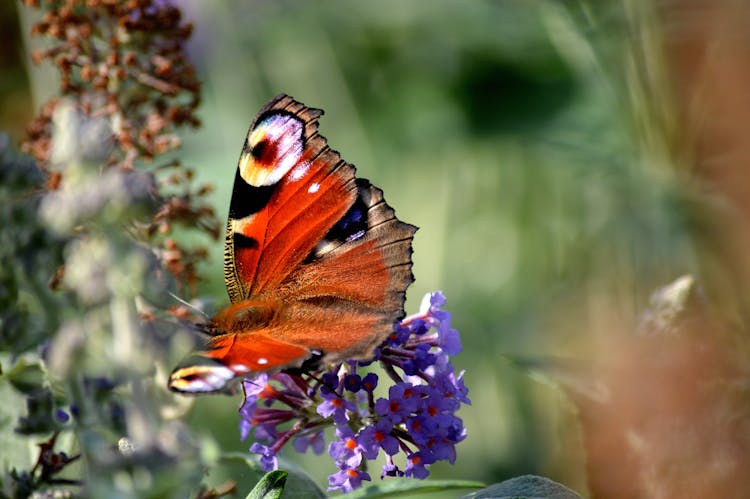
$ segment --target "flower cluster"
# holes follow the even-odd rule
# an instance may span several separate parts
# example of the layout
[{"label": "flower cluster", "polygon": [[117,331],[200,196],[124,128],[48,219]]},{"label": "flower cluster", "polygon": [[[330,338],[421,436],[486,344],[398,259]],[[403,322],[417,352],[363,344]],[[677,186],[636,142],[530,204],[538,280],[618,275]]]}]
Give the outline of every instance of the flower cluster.
[{"label": "flower cluster", "polygon": [[[47,175],[48,190],[66,190],[66,173],[60,167],[60,151],[53,151],[52,136],[73,128],[69,123],[55,123],[53,117],[60,114],[61,107],[72,104],[81,121],[90,129],[95,124],[97,133],[83,128],[75,131],[73,143],[87,140],[94,141],[102,157],[96,159],[110,170],[128,174],[180,146],[179,128],[200,126],[196,111],[201,99],[200,84],[184,48],[194,28],[184,21],[180,9],[169,0],[24,0],[25,5],[42,11],[41,20],[33,26],[32,34],[47,38],[48,46],[33,53],[34,62],[50,61],[55,65],[60,77],[60,95],[42,105],[39,115],[29,124],[23,150],[33,156]],[[216,239],[222,233],[214,211],[205,199],[212,189],[207,185],[197,185],[192,170],[183,167],[174,159],[150,169],[158,185],[145,193],[159,199],[150,221],[138,225],[141,239],[151,239],[165,267],[172,273],[178,284],[193,292],[199,278],[196,266],[208,255],[204,248],[181,244],[169,236],[177,224],[201,230]]]},{"label": "flower cluster", "polygon": [[[436,461],[456,461],[455,445],[466,437],[466,431],[461,420],[455,414],[462,404],[470,404],[461,373],[456,374],[449,358],[461,351],[460,336],[450,323],[450,314],[442,309],[446,300],[441,292],[426,295],[418,314],[408,317],[394,327],[394,331],[379,347],[372,362],[350,361],[317,372],[265,374],[244,381],[245,399],[240,410],[240,429],[243,440],[253,431],[255,440],[250,450],[258,455],[265,470],[278,467],[277,454],[290,439],[300,453],[310,448],[319,455],[325,448],[324,429],[333,425],[336,438],[328,445],[328,453],[335,461],[338,471],[329,476],[329,490],[350,491],[361,486],[362,480],[371,480],[366,461],[374,459],[382,452],[386,459],[380,476],[403,476],[423,479],[429,475],[429,466]],[[377,360],[392,383],[386,388],[376,373],[367,368]],[[405,466],[399,467],[394,459],[401,454],[405,459]]]},{"label": "flower cluster", "polygon": [[[116,123],[114,137],[117,147],[124,155],[119,158],[123,165],[132,166],[133,159],[140,156],[150,158],[178,147],[179,139],[174,133],[174,128],[184,125],[196,126],[200,123],[194,113],[200,101],[199,88],[194,69],[185,56],[184,44],[193,29],[191,24],[182,22],[180,10],[169,2],[157,0],[69,0],[65,2],[54,2],[47,0],[25,0],[26,5],[45,10],[42,20],[34,25],[32,34],[47,36],[52,42],[52,47],[33,52],[33,61],[51,60],[59,69],[61,94],[79,103],[84,113],[90,116],[106,116]],[[57,98],[43,106],[42,114],[29,126],[29,140],[24,145],[24,149],[44,164],[49,158],[51,133],[50,122]]]},{"label": "flower cluster", "polygon": [[[164,269],[189,285],[201,253],[186,251],[166,238],[176,223],[218,234],[218,225],[204,195],[208,188],[196,186],[191,176],[168,157],[152,167],[152,159],[179,146],[177,129],[198,124],[195,114],[199,100],[199,85],[183,51],[191,27],[182,21],[179,9],[167,0],[24,0],[26,6],[43,11],[33,33],[46,38],[47,48],[34,54],[34,60],[53,62],[61,84],[59,95],[43,106],[37,119],[30,124],[24,149],[38,159],[38,166],[28,159],[16,160],[6,150],[8,140],[0,136],[0,173],[4,202],[0,215],[1,265],[0,278],[0,350],[10,353],[2,362],[3,413],[2,440],[12,437],[13,449],[5,445],[2,452],[12,459],[0,472],[0,497],[146,496],[157,483],[161,496],[193,497],[202,477],[204,461],[187,427],[166,414],[181,407],[162,398],[163,382],[153,371],[171,361],[175,335],[139,321],[137,314],[147,307],[156,315],[169,300],[159,300],[172,283]],[[40,434],[54,437],[40,445],[38,462],[24,464],[26,449]],[[83,489],[70,491],[70,485],[83,485]]]}]

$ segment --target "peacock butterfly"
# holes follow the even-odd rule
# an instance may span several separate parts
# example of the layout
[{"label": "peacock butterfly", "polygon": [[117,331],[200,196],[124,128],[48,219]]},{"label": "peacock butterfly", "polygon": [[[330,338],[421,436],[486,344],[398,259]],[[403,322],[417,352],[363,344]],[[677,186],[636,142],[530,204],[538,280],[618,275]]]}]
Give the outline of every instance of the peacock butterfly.
[{"label": "peacock butterfly", "polygon": [[279,95],[262,108],[251,124],[239,159],[229,210],[225,244],[224,278],[231,303],[203,327],[208,336],[205,350],[190,357],[170,374],[169,389],[191,393],[225,391],[235,378],[258,372],[295,368],[310,362],[327,363],[371,358],[374,350],[393,330],[393,324],[404,316],[403,305],[407,288],[413,280],[411,269],[412,240],[417,227],[397,220],[393,209],[385,202],[382,191],[367,180],[355,177],[355,168],[342,159],[318,132],[318,119],[324,111],[308,107],[286,95]]}]

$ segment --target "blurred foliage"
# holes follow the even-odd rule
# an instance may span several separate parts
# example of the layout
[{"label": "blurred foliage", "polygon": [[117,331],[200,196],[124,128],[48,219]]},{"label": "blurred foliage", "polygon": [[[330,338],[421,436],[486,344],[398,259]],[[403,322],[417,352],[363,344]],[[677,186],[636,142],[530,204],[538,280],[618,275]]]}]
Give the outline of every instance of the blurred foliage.
[{"label": "blurred foliage", "polygon": [[531,475],[524,475],[491,486],[479,491],[471,493],[463,497],[463,499],[490,499],[533,498],[558,499],[579,499],[582,497],[563,485],[545,478]]},{"label": "blurred foliage", "polygon": [[[545,474],[581,492],[620,486],[624,498],[639,486],[653,497],[669,497],[670,482],[701,487],[667,465],[678,461],[686,475],[705,477],[705,463],[730,463],[724,484],[733,484],[745,436],[733,447],[726,443],[745,434],[748,296],[748,188],[744,142],[748,75],[747,9],[738,2],[612,0],[429,2],[371,2],[229,1],[216,3],[182,0],[178,3],[196,27],[188,49],[204,86],[201,120],[210,125],[186,137],[181,159],[197,166],[196,179],[217,186],[209,201],[225,214],[237,158],[248,122],[261,105],[280,91],[326,111],[320,128],[332,146],[384,191],[401,219],[422,227],[415,239],[415,282],[407,306],[412,311],[425,291],[443,289],[453,305],[454,326],[461,330],[466,351],[456,361],[473,393],[473,406],[461,414],[470,432],[455,467],[433,468],[434,476],[458,476],[492,482],[527,473]],[[20,264],[3,261],[3,319],[39,333],[3,337],[17,353],[41,343],[59,322],[42,286],[56,266],[66,235],[52,236],[29,216],[3,211],[4,236],[0,256],[31,259],[40,247],[49,255],[27,279]],[[660,304],[647,311],[653,291],[683,275],[691,275],[690,321],[679,323],[682,333],[636,335],[639,324],[661,314]],[[209,396],[197,401],[190,422],[199,433],[212,433],[221,449],[247,452],[248,443],[238,442],[236,402]],[[210,248],[197,293],[224,302],[220,243]],[[214,467],[205,482],[211,488],[236,479],[238,491],[249,491],[260,475],[245,468]],[[583,422],[557,389],[531,379],[516,363],[498,361],[505,356],[531,359],[566,389]],[[79,316],[70,337],[78,342],[85,327],[106,330],[99,316]],[[327,463],[311,458],[299,461],[320,483],[330,471]],[[53,94],[57,83],[30,73],[41,102]],[[2,192],[3,199],[44,182],[23,173],[24,190]],[[1,379],[0,389],[11,400],[22,400],[9,380]],[[15,119],[1,115],[1,128],[19,129]],[[642,475],[644,469],[659,470],[664,482]],[[181,244],[194,244],[197,236],[179,232]],[[614,448],[591,446],[613,435]],[[619,439],[630,428],[640,440]],[[562,356],[566,362],[538,361]]]},{"label": "blurred foliage", "polygon": [[[25,497],[33,491],[81,484],[78,480],[56,476],[79,457],[70,452],[70,430],[77,437],[72,448],[85,455],[86,496],[110,496],[115,489],[126,495],[141,495],[146,490],[169,495],[196,490],[201,475],[192,461],[198,456],[180,423],[163,421],[158,412],[170,406],[165,394],[150,393],[154,388],[154,365],[167,354],[159,336],[145,336],[145,329],[138,326],[133,299],[147,284],[163,295],[166,281],[157,275],[156,259],[122,232],[122,221],[142,212],[151,202],[142,181],[119,177],[138,177],[141,173],[99,175],[98,164],[102,159],[101,138],[87,141],[74,110],[61,106],[58,122],[67,132],[57,134],[57,151],[78,151],[73,157],[55,157],[55,164],[69,176],[64,189],[43,195],[38,181],[44,177],[31,160],[3,150],[1,169],[8,202],[3,205],[12,215],[3,226],[3,250],[9,263],[4,269],[3,291],[10,296],[2,308],[2,371],[0,381],[4,395],[3,438],[9,452],[3,454],[2,496]],[[19,435],[30,435],[35,440],[50,434],[54,435],[35,452],[19,441]],[[59,273],[57,267],[65,263],[65,272],[55,285],[67,291],[53,296],[45,281]],[[66,433],[67,452],[55,450],[58,432]],[[165,474],[156,488],[150,481],[160,469]],[[134,472],[141,483],[121,483]],[[88,133],[102,132],[103,128],[90,127]],[[107,195],[80,197],[87,192]]]},{"label": "blurred foliage", "polygon": [[33,116],[34,112],[27,68],[28,62],[25,57],[24,48],[24,38],[17,11],[18,2],[3,2],[0,6],[0,76],[0,121],[3,125],[2,130],[10,135],[14,141],[19,141],[23,136],[26,125]]},{"label": "blurred foliage", "polygon": [[[192,24],[183,21],[180,9],[168,3],[87,1],[62,4],[58,2],[25,0],[29,9],[21,12],[32,36],[43,38],[45,43],[31,52],[33,63],[52,62],[57,72],[58,94],[53,94],[41,106],[37,116],[26,126],[27,136],[20,146],[36,159],[49,178],[49,188],[55,190],[63,174],[50,160],[53,154],[69,159],[82,151],[54,151],[52,141],[53,115],[63,98],[73,102],[84,115],[107,119],[92,123],[80,122],[81,130],[68,131],[65,126],[57,126],[65,133],[82,133],[81,139],[101,139],[101,143],[88,152],[95,154],[108,147],[108,154],[102,157],[108,168],[126,172],[158,160],[158,165],[150,168],[158,183],[158,206],[153,210],[150,223],[141,219],[139,231],[163,247],[159,253],[166,267],[189,292],[194,291],[198,278],[196,266],[206,255],[201,245],[181,245],[171,237],[176,226],[200,230],[215,239],[219,237],[219,227],[212,208],[202,201],[210,186],[195,184],[192,170],[181,165],[180,160],[166,156],[181,145],[177,130],[200,125],[195,112],[200,102],[200,86],[193,67],[185,56],[184,45],[192,32]],[[89,133],[88,126],[109,126],[111,133]],[[89,195],[108,195],[106,191]]]},{"label": "blurred foliage", "polygon": [[48,287],[49,282],[62,262],[62,239],[54,235],[43,226],[36,215],[45,178],[32,160],[13,151],[8,136],[0,133],[0,197],[5,201],[0,209],[0,311],[0,338],[7,351],[18,354],[40,346],[47,339],[50,331],[55,329],[59,323],[57,299]]},{"label": "blurred foliage", "polygon": [[[33,31],[55,38],[55,45],[40,57],[53,59],[61,73],[62,92],[68,99],[52,98],[29,129],[29,147],[40,163],[12,151],[4,134],[0,146],[0,171],[3,199],[0,257],[3,263],[0,307],[1,341],[0,388],[6,396],[2,416],[2,439],[10,453],[3,453],[0,497],[27,497],[32,494],[102,497],[141,497],[184,496],[198,492],[203,464],[213,461],[210,438],[196,437],[177,419],[185,404],[166,392],[166,369],[190,344],[190,337],[170,315],[180,314],[168,296],[177,286],[176,278],[191,285],[191,253],[164,238],[174,223],[215,233],[212,209],[200,205],[201,188],[192,186],[189,170],[168,176],[162,172],[176,167],[174,160],[150,172],[134,168],[175,146],[171,129],[191,120],[174,107],[155,123],[153,117],[177,93],[167,85],[174,79],[198,97],[196,86],[185,66],[174,62],[179,74],[173,79],[169,68],[159,72],[163,84],[133,85],[127,78],[142,81],[140,73],[117,73],[118,81],[109,80],[107,70],[123,70],[111,64],[122,41],[125,50],[142,50],[128,66],[136,69],[141,55],[156,65],[159,54],[177,60],[190,29],[181,25],[177,8],[144,2],[134,5],[79,5],[27,1],[45,12]],[[147,27],[179,26],[163,40],[161,30],[149,39]],[[133,145],[127,124],[134,122],[144,125]],[[85,76],[87,65],[96,64],[97,77]],[[158,315],[164,326],[153,327]]]}]

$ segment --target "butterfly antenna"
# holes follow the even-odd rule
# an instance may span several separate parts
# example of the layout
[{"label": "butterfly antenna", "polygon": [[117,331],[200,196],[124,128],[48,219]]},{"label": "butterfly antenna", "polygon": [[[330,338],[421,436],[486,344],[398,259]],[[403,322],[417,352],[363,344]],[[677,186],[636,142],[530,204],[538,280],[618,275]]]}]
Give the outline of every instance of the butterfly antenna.
[{"label": "butterfly antenna", "polygon": [[177,301],[182,304],[196,312],[207,319],[209,319],[209,315],[205,312],[194,305],[188,302],[170,291],[168,291],[168,294]]}]

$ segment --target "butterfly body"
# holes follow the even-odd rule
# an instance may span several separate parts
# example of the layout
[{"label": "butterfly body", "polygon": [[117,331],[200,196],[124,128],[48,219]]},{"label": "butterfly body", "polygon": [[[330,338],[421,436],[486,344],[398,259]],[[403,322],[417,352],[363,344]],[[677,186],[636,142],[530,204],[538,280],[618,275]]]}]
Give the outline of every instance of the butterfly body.
[{"label": "butterfly body", "polygon": [[404,292],[413,279],[411,271],[411,243],[416,227],[399,221],[379,190],[366,180],[355,177],[354,167],[342,160],[317,131],[320,110],[309,108],[283,94],[266,104],[250,126],[238,164],[226,232],[224,276],[231,305],[216,315],[206,329],[210,333],[206,350],[188,359],[171,374],[169,388],[184,392],[222,391],[234,377],[299,366],[313,355],[325,362],[369,358],[403,315]]}]

